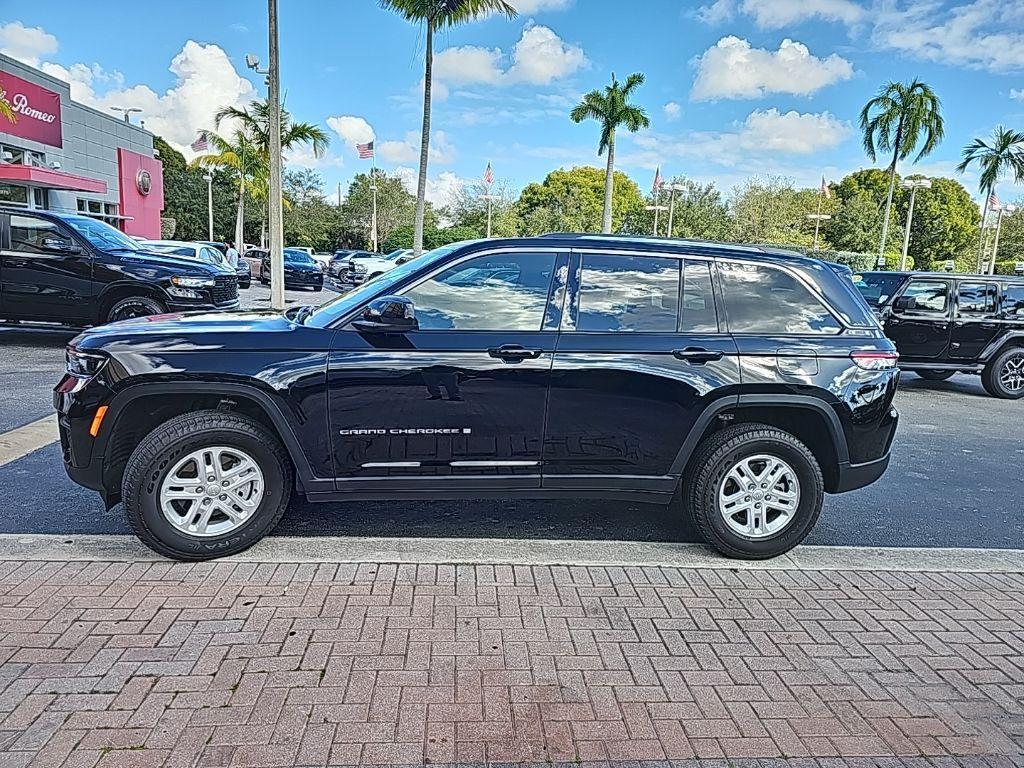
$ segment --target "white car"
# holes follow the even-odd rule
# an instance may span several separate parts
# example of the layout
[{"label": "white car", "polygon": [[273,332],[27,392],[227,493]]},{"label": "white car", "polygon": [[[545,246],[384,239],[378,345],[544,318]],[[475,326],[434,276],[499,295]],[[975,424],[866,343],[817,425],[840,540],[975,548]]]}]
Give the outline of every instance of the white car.
[{"label": "white car", "polygon": [[170,240],[148,240],[140,239],[139,241],[143,246],[156,252],[200,260],[229,270],[225,257],[217,248],[204,243]]},{"label": "white car", "polygon": [[350,281],[355,284],[359,284],[376,277],[398,266],[397,259],[406,252],[403,248],[383,256],[375,254],[351,257],[348,261],[350,266],[348,272]]}]

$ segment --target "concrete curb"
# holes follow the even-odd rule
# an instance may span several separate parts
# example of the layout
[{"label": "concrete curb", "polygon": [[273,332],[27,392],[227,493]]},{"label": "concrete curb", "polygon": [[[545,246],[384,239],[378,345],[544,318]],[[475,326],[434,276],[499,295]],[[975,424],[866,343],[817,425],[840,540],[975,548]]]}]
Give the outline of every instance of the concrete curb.
[{"label": "concrete curb", "polygon": [[[727,560],[701,545],[660,542],[447,538],[269,537],[245,552],[224,560],[236,562],[292,563],[344,562],[349,563],[440,563],[601,566],[660,566],[688,568],[787,570],[954,572],[1001,572],[1024,573],[1024,550],[964,549],[876,548],[804,546],[774,560],[755,562]],[[0,534],[0,559],[40,561],[163,561],[161,557],[144,547],[134,536],[114,535],[77,536]]]}]

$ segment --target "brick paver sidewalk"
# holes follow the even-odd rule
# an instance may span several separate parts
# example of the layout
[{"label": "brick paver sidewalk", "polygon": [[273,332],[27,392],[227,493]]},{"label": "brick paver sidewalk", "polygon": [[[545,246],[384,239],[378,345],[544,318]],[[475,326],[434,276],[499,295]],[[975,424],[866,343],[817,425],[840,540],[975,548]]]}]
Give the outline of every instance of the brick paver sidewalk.
[{"label": "brick paver sidewalk", "polygon": [[651,568],[370,565],[24,563],[0,562],[0,766],[242,766],[597,761],[786,758],[799,765],[1012,765],[1024,749],[1024,576]]}]

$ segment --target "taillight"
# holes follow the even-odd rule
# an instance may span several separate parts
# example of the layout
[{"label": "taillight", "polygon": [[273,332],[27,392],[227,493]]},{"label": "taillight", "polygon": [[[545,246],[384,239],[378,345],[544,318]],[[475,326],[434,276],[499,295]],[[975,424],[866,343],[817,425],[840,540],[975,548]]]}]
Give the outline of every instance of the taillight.
[{"label": "taillight", "polygon": [[854,363],[859,367],[866,370],[878,371],[895,369],[897,365],[899,354],[893,351],[853,351],[850,356]]}]

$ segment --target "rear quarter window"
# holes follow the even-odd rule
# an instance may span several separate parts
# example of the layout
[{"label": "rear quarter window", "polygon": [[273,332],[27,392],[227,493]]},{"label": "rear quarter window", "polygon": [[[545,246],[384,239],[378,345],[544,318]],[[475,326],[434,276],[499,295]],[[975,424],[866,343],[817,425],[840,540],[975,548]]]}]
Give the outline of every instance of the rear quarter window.
[{"label": "rear quarter window", "polygon": [[775,335],[838,334],[842,329],[841,324],[822,302],[802,283],[786,271],[767,265],[719,261],[719,271],[730,332],[740,334]]}]

